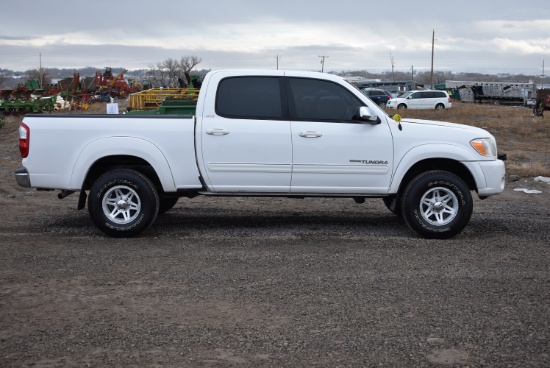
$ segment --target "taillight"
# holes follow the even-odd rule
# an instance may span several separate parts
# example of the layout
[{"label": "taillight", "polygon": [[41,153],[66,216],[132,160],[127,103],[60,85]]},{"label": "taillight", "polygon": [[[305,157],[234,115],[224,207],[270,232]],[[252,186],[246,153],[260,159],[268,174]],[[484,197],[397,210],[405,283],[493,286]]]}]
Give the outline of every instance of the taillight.
[{"label": "taillight", "polygon": [[29,153],[30,137],[30,131],[29,127],[25,124],[21,123],[19,130],[19,148],[22,158],[26,158],[27,157]]}]

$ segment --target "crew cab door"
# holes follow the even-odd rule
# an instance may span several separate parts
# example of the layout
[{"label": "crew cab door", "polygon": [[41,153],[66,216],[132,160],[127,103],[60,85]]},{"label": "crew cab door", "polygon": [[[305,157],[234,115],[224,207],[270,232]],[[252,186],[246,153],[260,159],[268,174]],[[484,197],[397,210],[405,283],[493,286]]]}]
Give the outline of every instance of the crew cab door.
[{"label": "crew cab door", "polygon": [[290,131],[290,120],[284,118],[286,105],[281,72],[277,74],[270,71],[268,75],[240,76],[233,76],[218,72],[210,79],[207,86],[203,86],[206,90],[204,109],[200,121],[200,137],[197,143],[197,157],[204,180],[211,190],[218,192],[288,192],[290,188],[292,149]]},{"label": "crew cab door", "polygon": [[368,105],[348,89],[335,82],[295,76],[288,78],[287,90],[289,95],[293,149],[293,162],[291,192],[298,193],[386,194],[389,187],[393,164],[393,145],[391,133],[385,119],[380,124],[374,125],[356,120],[359,107]]}]

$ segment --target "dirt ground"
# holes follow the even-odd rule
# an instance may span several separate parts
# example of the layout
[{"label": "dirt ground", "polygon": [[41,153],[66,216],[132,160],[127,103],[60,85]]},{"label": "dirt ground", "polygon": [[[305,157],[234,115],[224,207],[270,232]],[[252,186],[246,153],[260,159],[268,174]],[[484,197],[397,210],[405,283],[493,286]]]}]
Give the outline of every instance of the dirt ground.
[{"label": "dirt ground", "polygon": [[[59,201],[55,192],[41,192],[17,187],[13,173],[20,164],[17,135],[20,118],[10,117],[0,131],[0,367],[372,367],[450,366],[457,367],[550,367],[550,184],[533,180],[534,176],[510,175],[504,194],[483,201],[476,199],[472,219],[464,232],[452,239],[444,241],[420,239],[376,199],[358,205],[350,199],[208,198],[183,199],[138,239],[112,239],[95,229],[86,211],[76,211],[76,195]],[[519,135],[507,137],[500,127],[496,138],[508,151],[519,151],[521,146],[534,145],[532,137]],[[549,167],[548,146],[534,147],[542,171]],[[514,189],[538,190],[542,193],[530,194]],[[547,142],[548,133],[535,141]],[[550,124],[546,119],[532,124]]]}]

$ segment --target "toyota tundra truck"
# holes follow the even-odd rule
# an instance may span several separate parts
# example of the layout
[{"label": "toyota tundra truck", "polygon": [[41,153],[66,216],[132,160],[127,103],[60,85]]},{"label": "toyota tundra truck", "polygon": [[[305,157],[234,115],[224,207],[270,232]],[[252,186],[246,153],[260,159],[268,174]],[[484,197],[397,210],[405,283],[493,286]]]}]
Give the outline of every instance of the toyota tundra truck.
[{"label": "toyota tundra truck", "polygon": [[445,122],[398,118],[388,114],[353,86],[338,76],[313,72],[270,70],[227,70],[211,72],[205,77],[198,98],[195,116],[171,115],[124,115],[32,114],[25,116],[19,130],[19,144],[23,166],[15,171],[15,177],[20,186],[48,190],[59,190],[59,199],[79,192],[78,209],[86,207],[95,225],[106,234],[116,237],[136,236],[152,225],[158,215],[171,209],[181,197],[192,198],[199,195],[213,196],[320,197],[350,198],[361,204],[367,198],[381,198],[390,211],[401,218],[414,231],[423,237],[445,239],[460,233],[470,220],[473,208],[473,191],[481,199],[503,192],[505,182],[504,156],[498,155],[495,138],[484,129]]}]

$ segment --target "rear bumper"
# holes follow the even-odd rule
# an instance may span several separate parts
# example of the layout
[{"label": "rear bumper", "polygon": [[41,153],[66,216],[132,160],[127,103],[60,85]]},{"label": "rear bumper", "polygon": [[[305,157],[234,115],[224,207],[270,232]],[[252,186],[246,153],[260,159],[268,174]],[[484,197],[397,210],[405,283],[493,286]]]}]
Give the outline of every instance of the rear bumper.
[{"label": "rear bumper", "polygon": [[26,168],[22,167],[15,170],[15,177],[18,185],[22,187],[31,187],[30,176]]}]

